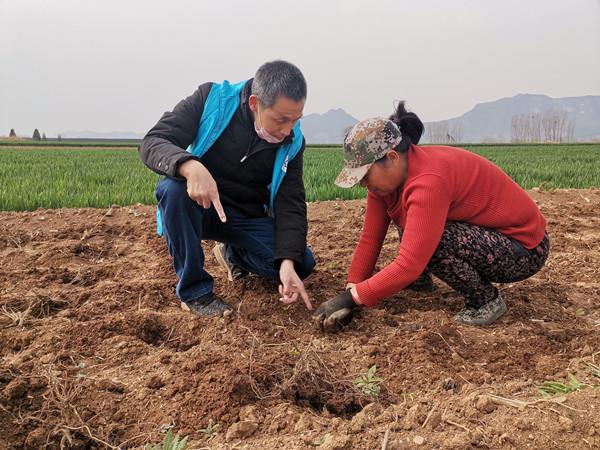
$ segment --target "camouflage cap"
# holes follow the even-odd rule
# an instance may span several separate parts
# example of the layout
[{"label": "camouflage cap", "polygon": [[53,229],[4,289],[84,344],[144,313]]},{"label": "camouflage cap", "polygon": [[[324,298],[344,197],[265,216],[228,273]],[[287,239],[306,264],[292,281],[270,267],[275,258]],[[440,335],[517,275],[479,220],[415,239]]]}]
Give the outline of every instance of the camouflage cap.
[{"label": "camouflage cap", "polygon": [[395,123],[390,120],[383,118],[372,118],[357,123],[349,132],[344,141],[344,166],[334,183],[340,187],[349,188],[360,182],[367,172],[372,164],[387,154],[387,152],[396,147],[402,140],[401,132]]}]

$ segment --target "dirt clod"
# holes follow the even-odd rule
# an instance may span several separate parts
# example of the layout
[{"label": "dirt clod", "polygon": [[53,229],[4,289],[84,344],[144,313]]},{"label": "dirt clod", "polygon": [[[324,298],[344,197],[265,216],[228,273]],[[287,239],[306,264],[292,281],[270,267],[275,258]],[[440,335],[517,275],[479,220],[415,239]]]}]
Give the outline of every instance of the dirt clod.
[{"label": "dirt clod", "polygon": [[492,401],[490,397],[486,395],[483,395],[478,398],[476,405],[476,408],[480,411],[488,414],[492,412],[497,408],[497,404]]},{"label": "dirt clod", "polygon": [[567,417],[561,416],[560,416],[558,421],[562,430],[566,432],[573,432],[573,429],[574,425],[573,420]]},{"label": "dirt clod", "polygon": [[423,436],[421,436],[418,435],[413,437],[413,442],[417,445],[419,446],[425,444],[426,440]]},{"label": "dirt clod", "polygon": [[258,425],[256,422],[246,421],[241,421],[233,424],[228,428],[226,435],[226,441],[229,442],[233,440],[240,439],[244,439],[249,437],[258,429]]}]

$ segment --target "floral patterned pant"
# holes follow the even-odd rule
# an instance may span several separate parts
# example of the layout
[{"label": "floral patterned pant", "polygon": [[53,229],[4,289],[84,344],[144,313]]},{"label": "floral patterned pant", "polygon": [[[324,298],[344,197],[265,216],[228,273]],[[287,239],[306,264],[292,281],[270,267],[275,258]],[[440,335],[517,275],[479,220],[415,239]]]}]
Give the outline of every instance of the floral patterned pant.
[{"label": "floral patterned pant", "polygon": [[461,222],[447,222],[439,244],[427,267],[427,272],[422,275],[428,277],[428,272],[445,282],[465,298],[466,306],[477,307],[495,298],[498,290],[491,283],[507,283],[525,280],[539,271],[544,265],[549,253],[549,238],[547,233],[537,246],[529,251],[518,242],[497,231],[479,226]]}]

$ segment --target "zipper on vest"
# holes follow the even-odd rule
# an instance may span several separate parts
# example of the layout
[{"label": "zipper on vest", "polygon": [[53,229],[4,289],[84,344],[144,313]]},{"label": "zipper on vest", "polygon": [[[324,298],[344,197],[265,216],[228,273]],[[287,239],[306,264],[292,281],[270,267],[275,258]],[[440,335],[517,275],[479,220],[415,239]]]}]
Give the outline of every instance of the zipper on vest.
[{"label": "zipper on vest", "polygon": [[242,163],[249,157],[252,147],[254,139],[253,139],[251,130],[248,128],[246,129],[249,131],[248,135],[248,139],[249,145],[248,143],[247,149],[245,155],[241,158],[240,163]]}]

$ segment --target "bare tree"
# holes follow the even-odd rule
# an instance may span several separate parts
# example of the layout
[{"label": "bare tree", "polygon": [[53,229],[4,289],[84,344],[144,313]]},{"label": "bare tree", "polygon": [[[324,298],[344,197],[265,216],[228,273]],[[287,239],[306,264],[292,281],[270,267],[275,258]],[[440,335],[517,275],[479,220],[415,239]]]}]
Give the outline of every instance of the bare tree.
[{"label": "bare tree", "polygon": [[17,137],[14,128],[11,128],[9,136],[11,138],[15,138]]},{"label": "bare tree", "polygon": [[463,127],[462,122],[456,121],[451,123],[448,121],[441,121],[437,122],[432,122],[427,124],[427,131],[428,141],[433,144],[452,144],[462,142],[463,136]]},{"label": "bare tree", "polygon": [[544,141],[556,143],[571,141],[574,137],[575,119],[570,119],[566,111],[546,111],[542,118],[542,128],[544,135]]},{"label": "bare tree", "polygon": [[438,137],[439,133],[440,123],[438,122],[433,122],[427,125],[427,133],[429,142],[433,144],[434,144],[438,143],[439,139]]},{"label": "bare tree", "polygon": [[455,121],[452,125],[450,134],[453,138],[453,142],[459,143],[463,142],[463,131],[464,133],[463,125],[461,121]]},{"label": "bare tree", "polygon": [[32,138],[33,140],[40,141],[41,139],[41,137],[38,129],[36,128],[34,131]]},{"label": "bare tree", "polygon": [[574,119],[570,119],[567,112],[546,111],[542,114],[535,112],[517,115],[513,115],[511,119],[511,141],[524,143],[547,142],[571,142],[574,138]]},{"label": "bare tree", "polygon": [[533,113],[529,115],[530,119],[530,136],[531,138],[530,142],[541,142],[542,138],[542,117],[540,113]]},{"label": "bare tree", "polygon": [[565,142],[566,142],[570,143],[575,141],[575,120],[574,118],[569,121],[569,122],[567,126],[566,137]]},{"label": "bare tree", "polygon": [[518,115],[514,114],[511,119],[511,141],[517,143],[524,142],[525,137],[524,129],[523,131],[522,115]]},{"label": "bare tree", "polygon": [[533,112],[519,115],[513,115],[511,119],[511,141],[514,142],[528,143],[533,142],[539,142],[541,134],[541,119],[538,113]]}]

